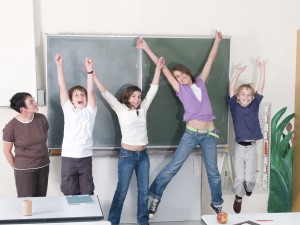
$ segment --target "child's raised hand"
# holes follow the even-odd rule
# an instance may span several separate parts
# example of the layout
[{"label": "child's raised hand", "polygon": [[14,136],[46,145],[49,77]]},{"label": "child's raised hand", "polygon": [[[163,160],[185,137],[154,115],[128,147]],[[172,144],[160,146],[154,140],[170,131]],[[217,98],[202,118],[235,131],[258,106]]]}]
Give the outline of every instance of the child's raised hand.
[{"label": "child's raised hand", "polygon": [[265,69],[267,62],[267,60],[261,60],[263,61],[257,60],[257,65],[260,70]]},{"label": "child's raised hand", "polygon": [[246,68],[246,66],[238,66],[236,69],[236,73],[239,74],[241,74]]},{"label": "child's raised hand", "polygon": [[148,48],[148,46],[147,42],[140,37],[137,41],[136,43],[136,47],[142,49]]},{"label": "child's raised hand", "polygon": [[219,40],[220,41],[223,37],[222,33],[220,31],[216,31],[215,35],[215,39]]},{"label": "child's raised hand", "polygon": [[161,70],[165,64],[165,62],[164,57],[161,57],[158,59],[157,68]]},{"label": "child's raised hand", "polygon": [[56,54],[54,59],[57,65],[62,65],[63,61],[63,58],[61,54],[59,53]]},{"label": "child's raised hand", "polygon": [[85,61],[85,69],[87,73],[94,71],[93,70],[93,60],[90,58],[86,58]]}]

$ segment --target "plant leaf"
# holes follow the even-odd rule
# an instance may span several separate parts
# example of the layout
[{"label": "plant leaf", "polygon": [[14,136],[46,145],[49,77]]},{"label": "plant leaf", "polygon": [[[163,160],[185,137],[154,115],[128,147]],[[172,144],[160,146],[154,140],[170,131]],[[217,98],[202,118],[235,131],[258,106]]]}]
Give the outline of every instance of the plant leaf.
[{"label": "plant leaf", "polygon": [[290,121],[291,120],[294,118],[294,113],[293,113],[289,115],[284,119],[282,121],[277,127],[276,130],[281,134],[282,134],[285,128],[286,128]]},{"label": "plant leaf", "polygon": [[[273,117],[271,121],[271,128],[272,134],[274,134],[273,132],[277,130],[276,129],[278,122],[282,116],[286,111],[287,107],[285,107],[283,108],[276,113]],[[275,139],[274,138],[276,139],[271,141],[274,143],[277,143],[276,137],[278,136],[274,136],[272,135],[271,139]]]},{"label": "plant leaf", "polygon": [[288,147],[290,141],[294,133],[294,131],[293,131],[289,133],[284,137],[284,138],[279,144],[277,148],[278,150],[278,155],[275,156],[279,158],[284,158],[285,156],[286,151]]},{"label": "plant leaf", "polygon": [[270,172],[270,192],[268,202],[268,212],[289,212],[291,209],[290,198],[288,197],[289,193],[286,183],[283,177],[277,169],[272,166],[271,165]]}]

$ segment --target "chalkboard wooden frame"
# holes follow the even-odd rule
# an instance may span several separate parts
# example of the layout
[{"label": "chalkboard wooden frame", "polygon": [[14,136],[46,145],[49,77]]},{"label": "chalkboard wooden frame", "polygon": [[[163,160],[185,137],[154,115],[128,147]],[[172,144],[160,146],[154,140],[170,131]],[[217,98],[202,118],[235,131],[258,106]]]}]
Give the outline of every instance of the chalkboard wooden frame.
[{"label": "chalkboard wooden frame", "polygon": [[[64,68],[68,88],[78,84],[86,87],[86,76],[82,68],[85,57],[93,57],[95,68],[94,70],[110,92],[118,98],[123,89],[131,84],[140,86],[144,96],[150,85],[153,75],[155,66],[143,51],[134,47],[138,36],[85,35],[47,35],[47,88],[48,120],[50,125],[48,143],[48,149],[60,149],[63,136],[63,115],[59,100],[59,90],[57,80],[56,66],[54,60],[55,53],[60,52],[64,58]],[[162,74],[158,93],[148,111],[148,133],[149,141],[148,148],[157,149],[175,149],[185,129],[185,125],[182,121],[183,108],[175,93]],[[179,62],[187,65],[195,75],[201,70],[213,43],[213,37],[162,37],[146,36],[145,39],[157,55],[165,57],[169,69],[175,63]],[[228,93],[230,50],[230,38],[225,38],[221,42],[216,60],[212,68],[211,73],[207,81],[208,90],[216,118],[215,123],[220,133],[220,138],[217,146],[228,146],[228,110],[226,100]],[[117,116],[95,87],[97,99],[97,106],[98,110],[93,135],[95,149],[116,149],[120,147],[121,135]]]}]

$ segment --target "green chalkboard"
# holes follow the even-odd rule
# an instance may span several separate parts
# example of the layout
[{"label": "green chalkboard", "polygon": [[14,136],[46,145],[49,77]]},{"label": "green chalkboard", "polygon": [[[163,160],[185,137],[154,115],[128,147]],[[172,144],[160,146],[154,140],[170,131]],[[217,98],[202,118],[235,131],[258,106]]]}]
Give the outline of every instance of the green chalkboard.
[{"label": "green chalkboard", "polygon": [[[134,36],[54,35],[47,35],[47,116],[50,125],[48,143],[49,149],[61,148],[63,136],[63,115],[59,100],[59,90],[57,81],[56,66],[54,60],[55,53],[60,52],[64,58],[64,69],[68,88],[78,84],[86,87],[86,75],[82,69],[85,57],[92,57],[94,61],[94,70],[110,92],[118,98],[125,87],[131,84],[141,86],[144,96],[148,88],[153,76],[155,66],[143,51],[135,48],[135,43],[138,37]],[[185,128],[182,118],[183,114],[183,108],[175,93],[162,74],[159,90],[148,112],[148,126],[149,148],[156,147],[170,148],[177,145]],[[165,57],[168,67],[177,62],[185,64],[196,74],[200,71],[213,43],[213,39],[200,37],[193,38],[181,37],[151,37],[146,39],[154,52]],[[217,118],[215,122],[220,134],[219,145],[227,145],[228,129],[228,111],[226,101],[228,86],[230,51],[230,39],[223,39],[220,45],[218,54],[207,83],[208,89],[214,112]],[[93,135],[95,149],[108,149],[120,147],[121,134],[117,116],[95,87],[96,93],[98,110]]]},{"label": "green chalkboard", "polygon": [[[168,83],[165,77],[162,75],[159,91],[150,108],[148,114],[148,131],[149,145],[165,146],[168,145],[177,145],[185,129],[185,124],[182,120],[184,111],[181,103],[172,88]],[[155,53],[159,56],[164,56],[166,61],[167,66],[170,70],[174,64],[179,63],[186,65],[192,72],[197,77],[202,69],[213,44],[213,38],[168,38],[144,38]],[[226,100],[228,94],[229,72],[230,50],[230,39],[226,38],[221,41],[216,59],[214,63],[209,77],[206,82],[208,92],[216,118],[215,125],[219,131],[220,137],[218,141],[218,145],[227,145],[228,141],[228,110]],[[144,53],[143,58],[144,64],[145,88],[148,88],[154,73],[155,66],[151,61],[149,57]]]}]

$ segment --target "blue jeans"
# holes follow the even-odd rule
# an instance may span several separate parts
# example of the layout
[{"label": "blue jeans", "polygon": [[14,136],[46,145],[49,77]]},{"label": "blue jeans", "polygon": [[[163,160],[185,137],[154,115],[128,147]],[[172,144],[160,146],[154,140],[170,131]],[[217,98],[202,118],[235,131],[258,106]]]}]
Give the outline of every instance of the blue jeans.
[{"label": "blue jeans", "polygon": [[171,180],[177,173],[187,158],[197,145],[199,145],[201,150],[206,169],[209,184],[211,192],[211,203],[216,206],[223,204],[221,184],[221,179],[219,171],[217,165],[217,153],[216,138],[206,133],[199,133],[191,131],[187,129],[182,137],[177,149],[170,163],[165,166],[160,172],[150,186],[149,195],[156,199],[161,199],[164,191],[166,187]]},{"label": "blue jeans", "polygon": [[115,192],[109,213],[108,220],[113,225],[119,225],[120,221],[121,214],[124,202],[126,197],[133,171],[136,173],[138,193],[137,218],[139,225],[148,225],[148,206],[149,176],[149,172],[150,164],[148,155],[146,150],[140,151],[132,151],[121,148],[119,160],[118,165],[118,181],[117,188]]}]

